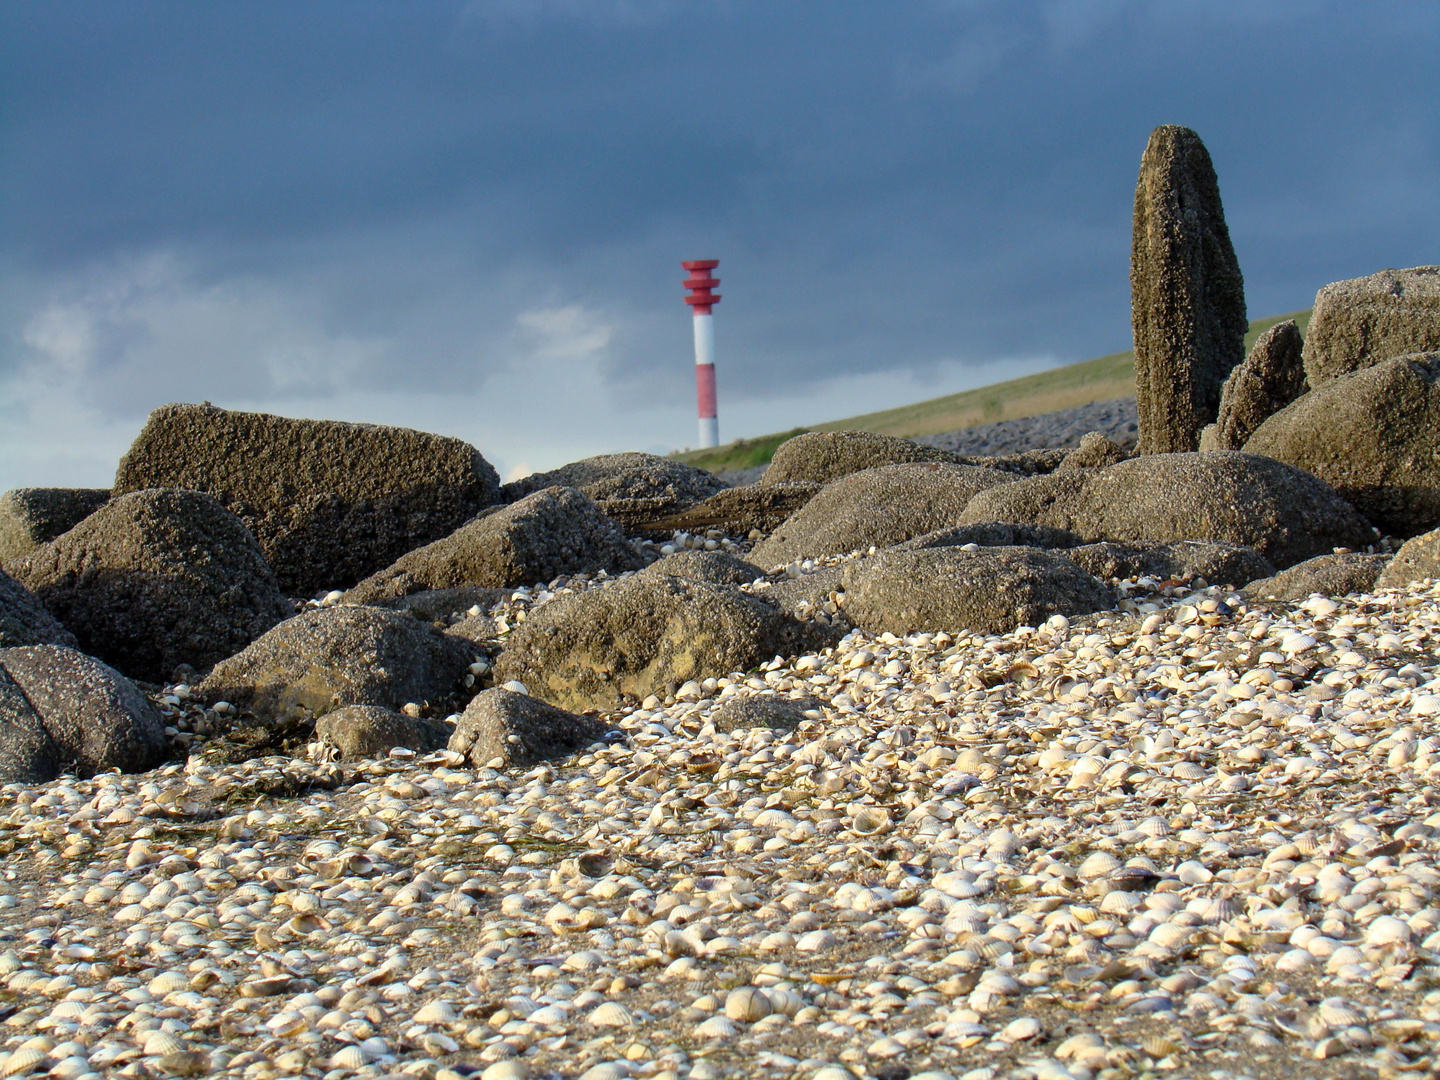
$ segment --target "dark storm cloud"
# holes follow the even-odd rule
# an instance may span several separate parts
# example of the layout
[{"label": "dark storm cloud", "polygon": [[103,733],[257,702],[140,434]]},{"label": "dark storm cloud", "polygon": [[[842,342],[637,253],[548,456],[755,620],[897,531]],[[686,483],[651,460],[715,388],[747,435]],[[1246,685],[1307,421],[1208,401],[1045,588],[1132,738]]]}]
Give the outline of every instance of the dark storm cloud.
[{"label": "dark storm cloud", "polygon": [[540,356],[589,355],[624,409],[645,409],[685,394],[688,327],[679,300],[679,258],[722,257],[723,390],[732,400],[791,392],[847,372],[933,373],[945,364],[1021,357],[1073,360],[1128,346],[1129,205],[1141,150],[1155,124],[1184,123],[1200,132],[1214,157],[1254,316],[1304,307],[1327,280],[1437,260],[1440,100],[1432,85],[1440,8],[1410,3],[1274,2],[814,3],[512,0],[398,4],[6,3],[0,14],[0,372],[69,363],[95,406],[134,413],[170,397],[285,398],[430,380],[468,393]]}]

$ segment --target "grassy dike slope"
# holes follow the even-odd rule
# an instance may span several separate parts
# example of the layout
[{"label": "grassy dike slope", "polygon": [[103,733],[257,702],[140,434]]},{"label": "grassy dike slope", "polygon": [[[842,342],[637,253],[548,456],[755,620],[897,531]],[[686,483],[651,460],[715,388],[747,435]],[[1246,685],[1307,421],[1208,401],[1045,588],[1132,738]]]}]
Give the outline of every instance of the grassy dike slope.
[{"label": "grassy dike slope", "polygon": [[[860,430],[909,437],[946,432],[989,423],[1037,415],[1135,394],[1133,349],[1002,382],[896,408],[732,442],[716,448],[671,454],[678,460],[712,471],[746,468],[768,462],[779,444],[804,431]],[[1261,333],[1283,320],[1293,318],[1303,333],[1309,324],[1310,310],[1252,321],[1244,343],[1247,351]]]}]

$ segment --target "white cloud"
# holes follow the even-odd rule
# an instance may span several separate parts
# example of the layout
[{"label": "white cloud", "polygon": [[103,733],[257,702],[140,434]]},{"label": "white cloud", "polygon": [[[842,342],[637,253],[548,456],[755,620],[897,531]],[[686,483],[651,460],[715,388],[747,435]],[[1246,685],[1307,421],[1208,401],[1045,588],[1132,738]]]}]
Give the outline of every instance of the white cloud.
[{"label": "white cloud", "polygon": [[542,308],[522,312],[516,318],[521,347],[534,358],[565,359],[589,357],[599,353],[609,345],[614,334],[614,327],[597,312],[590,311],[576,303],[567,306]]}]

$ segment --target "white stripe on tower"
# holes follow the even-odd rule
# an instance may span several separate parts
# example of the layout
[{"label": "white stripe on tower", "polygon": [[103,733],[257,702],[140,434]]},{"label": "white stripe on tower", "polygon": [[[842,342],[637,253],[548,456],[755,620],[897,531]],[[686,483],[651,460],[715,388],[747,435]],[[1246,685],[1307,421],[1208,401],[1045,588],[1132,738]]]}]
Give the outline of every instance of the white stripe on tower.
[{"label": "white stripe on tower", "polygon": [[715,447],[719,445],[718,420],[714,358],[713,305],[722,298],[711,291],[720,281],[709,273],[718,265],[718,260],[692,260],[681,263],[691,276],[682,283],[691,294],[685,297],[693,312],[697,391],[699,448]]}]

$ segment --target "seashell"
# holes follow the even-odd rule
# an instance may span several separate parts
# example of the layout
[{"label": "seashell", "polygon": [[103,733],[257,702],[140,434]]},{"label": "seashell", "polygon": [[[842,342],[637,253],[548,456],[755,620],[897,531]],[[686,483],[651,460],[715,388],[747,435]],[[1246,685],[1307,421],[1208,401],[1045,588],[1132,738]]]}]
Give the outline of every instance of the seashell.
[{"label": "seashell", "polygon": [[1175,779],[1194,781],[1203,780],[1207,774],[1205,768],[1195,763],[1186,761],[1177,763],[1171,772]]},{"label": "seashell", "polygon": [[634,1022],[634,1017],[626,1007],[617,1002],[611,1001],[600,1005],[590,1012],[586,1018],[591,1025],[599,1027],[630,1027]]},{"label": "seashell", "polygon": [[570,955],[561,966],[564,970],[579,972],[593,970],[601,966],[604,962],[603,957],[597,952],[593,950],[583,950]]},{"label": "seashell", "polygon": [[726,1016],[717,1015],[709,1018],[694,1029],[694,1034],[697,1038],[706,1039],[720,1039],[733,1037],[738,1030],[733,1022]]},{"label": "seashell", "polygon": [[1142,1039],[1141,1048],[1153,1058],[1160,1059],[1180,1052],[1184,1048],[1181,1044],[1168,1037],[1152,1033]]},{"label": "seashell", "polygon": [[562,1026],[568,1021],[568,1011],[556,1005],[547,1005],[532,1012],[526,1018],[527,1022],[541,1026]]},{"label": "seashell", "polygon": [[726,997],[724,1008],[726,1016],[733,1020],[752,1023],[771,1015],[773,1008],[770,999],[764,991],[754,987],[748,986],[732,990]]},{"label": "seashell", "polygon": [[1315,1016],[1330,1030],[1337,1031],[1354,1026],[1364,1026],[1365,1020],[1364,1015],[1342,998],[1333,997],[1322,1000],[1316,1009]]},{"label": "seashell", "polygon": [[23,1047],[12,1052],[0,1067],[0,1077],[6,1077],[19,1076],[32,1070],[48,1060],[47,1052],[37,1048],[27,1048]]},{"label": "seashell", "polygon": [[428,1003],[417,1011],[412,1018],[413,1023],[422,1025],[433,1024],[447,1024],[455,1022],[460,1018],[449,1001],[440,1000]]},{"label": "seashell", "polygon": [[1077,869],[1077,875],[1083,879],[1092,879],[1102,877],[1111,873],[1120,868],[1122,864],[1118,858],[1108,852],[1098,851],[1093,853],[1084,860]]},{"label": "seashell", "polygon": [[795,940],[794,948],[800,952],[822,952],[835,947],[836,941],[834,934],[827,930],[817,929],[803,934]]},{"label": "seashell", "polygon": [[863,807],[855,812],[852,818],[851,830],[862,836],[882,834],[890,829],[892,824],[890,816],[885,810],[875,807]]},{"label": "seashell", "polygon": [[150,1032],[145,1036],[142,1049],[146,1056],[161,1056],[185,1051],[189,1049],[188,1045],[178,1037],[171,1033],[160,1030],[155,1030]]},{"label": "seashell", "polygon": [[1411,927],[1404,920],[1391,916],[1381,916],[1371,921],[1365,929],[1365,942],[1373,946],[1386,946],[1408,943],[1412,936]]},{"label": "seashell", "polygon": [[166,971],[154,977],[147,986],[148,992],[156,998],[162,998],[167,994],[179,990],[189,989],[190,981],[185,974],[175,971]]},{"label": "seashell", "polygon": [[305,1032],[309,1027],[309,1023],[305,1016],[296,1010],[286,1009],[278,1013],[265,1024],[276,1036],[284,1038]]},{"label": "seashell", "polygon": [[1161,923],[1152,930],[1149,936],[1150,941],[1161,948],[1172,949],[1180,948],[1190,940],[1194,933],[1193,928],[1179,925],[1174,923]]},{"label": "seashell", "polygon": [[354,1071],[364,1068],[368,1062],[366,1054],[357,1045],[350,1045],[336,1052],[330,1059],[330,1063],[333,1068]]},{"label": "seashell", "polygon": [[480,1075],[480,1080],[529,1080],[530,1074],[530,1068],[523,1062],[512,1059],[507,1059],[490,1064]]},{"label": "seashell", "polygon": [[1171,835],[1170,823],[1166,818],[1156,815],[1144,819],[1137,827],[1139,831],[1156,838],[1161,838]]}]

